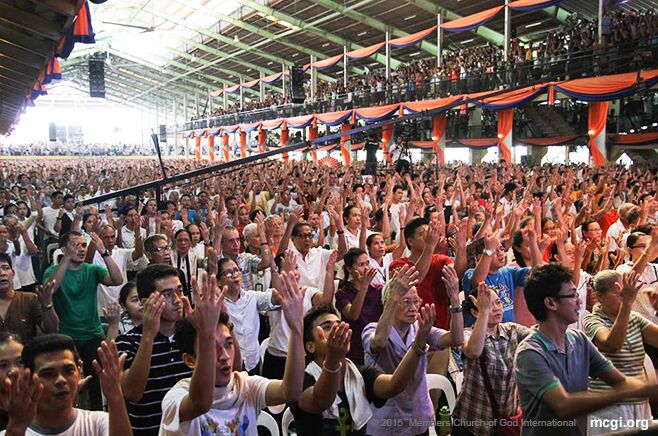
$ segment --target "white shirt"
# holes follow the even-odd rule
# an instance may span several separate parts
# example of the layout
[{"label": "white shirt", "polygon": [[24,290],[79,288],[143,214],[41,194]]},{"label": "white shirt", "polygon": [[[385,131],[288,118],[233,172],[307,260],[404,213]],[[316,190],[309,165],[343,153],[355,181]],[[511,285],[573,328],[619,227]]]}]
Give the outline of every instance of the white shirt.
[{"label": "white shirt", "polygon": [[392,203],[389,207],[391,232],[399,233],[400,228],[401,224],[399,220],[399,209],[405,204],[401,202],[399,203]]},{"label": "white shirt", "polygon": [[[14,281],[15,283],[17,278],[21,287],[33,284],[37,281],[35,277],[31,257],[28,253],[27,247],[21,235],[20,242],[21,254],[17,256],[15,254],[12,258],[13,266],[15,273]],[[13,243],[11,243],[12,247],[13,250]]]},{"label": "white shirt", "polygon": [[591,275],[585,271],[581,269],[580,274],[579,282],[577,286],[577,292],[579,293],[580,305],[581,309],[579,313],[579,317],[578,321],[569,325],[569,327],[583,332],[583,321],[585,316],[589,314],[589,312],[586,308],[587,300],[587,294],[588,292],[587,285],[591,278]]},{"label": "white shirt", "polygon": [[[128,229],[125,225],[121,229],[121,235],[123,248],[129,248],[131,249],[135,247],[135,231]],[[140,227],[140,234],[143,242],[147,234],[146,229]]]},{"label": "white shirt", "polygon": [[314,287],[324,291],[324,282],[326,274],[326,264],[333,251],[319,247],[311,248],[305,258],[299,251],[293,243],[291,249],[295,254],[300,273],[299,287],[303,286]]},{"label": "white shirt", "polygon": [[628,232],[622,222],[619,219],[609,227],[606,234],[606,238],[609,244],[608,252],[612,252],[617,251],[622,247],[618,247],[615,239],[624,234]]},{"label": "white shirt", "polygon": [[[28,428],[25,433],[26,436],[105,436],[109,435],[109,413],[102,411],[91,411],[75,408],[76,416],[74,421],[70,427],[59,433],[54,433],[46,429],[41,428],[33,423]],[[0,436],[4,436],[6,431],[4,429],[0,434]]]},{"label": "white shirt", "polygon": [[213,405],[208,412],[189,421],[180,421],[180,406],[183,400],[189,393],[191,378],[182,379],[170,390],[166,394],[162,402],[162,408],[163,414],[159,432],[160,436],[195,435],[229,435],[238,434],[248,436],[258,436],[257,419],[261,409],[267,406],[265,402],[267,388],[272,381],[259,376],[248,376],[246,372],[234,372],[231,382],[227,386],[214,388]]},{"label": "white shirt", "polygon": [[54,227],[56,223],[58,214],[60,209],[54,209],[48,206],[43,208],[42,210],[44,226],[50,232],[56,234]]},{"label": "white shirt", "polygon": [[[128,266],[132,264],[132,257],[133,249],[115,247],[112,251],[111,256],[117,265],[121,273],[122,283],[116,286],[109,286],[99,283],[97,287],[97,302],[99,315],[102,315],[102,308],[108,306],[110,302],[118,302],[120,291],[124,284],[127,283],[127,272]],[[99,252],[96,250],[92,264],[107,268],[105,261]]]},{"label": "white shirt", "polygon": [[[349,251],[350,248],[360,248],[359,243],[360,235],[361,231],[360,228],[355,236],[349,229],[345,229],[345,233],[344,234],[346,243],[346,247]],[[368,230],[366,232],[366,239],[375,232]]]},{"label": "white shirt", "polygon": [[[649,298],[648,292],[658,292],[658,265],[652,263],[648,263],[642,274],[638,278],[638,282],[643,285],[637,295],[635,303],[633,305],[632,309],[654,323],[658,323],[658,317]],[[629,261],[617,267],[616,271],[622,273],[627,272],[632,270],[634,263]]]},{"label": "white shirt", "polygon": [[[288,353],[288,347],[290,336],[290,329],[282,311],[270,311],[268,314],[271,328],[270,333],[270,337],[267,350],[271,355],[279,357],[286,357]],[[303,303],[303,311],[305,315],[313,307],[312,300],[315,295],[320,294],[320,289],[308,287],[305,292]]]},{"label": "white shirt", "polygon": [[272,304],[272,294],[271,290],[260,292],[249,290],[241,290],[239,299],[234,302],[227,295],[225,298],[225,304],[231,320],[234,325],[234,331],[238,339],[239,344],[242,357],[245,362],[245,369],[249,371],[256,367],[259,363],[260,359],[260,348],[258,338],[260,326],[259,311],[269,311],[279,309],[279,306]]},{"label": "white shirt", "polygon": [[379,284],[384,285],[388,279],[388,272],[390,263],[393,261],[393,253],[386,253],[382,259],[382,263],[381,267],[373,257],[369,257],[370,263],[370,267],[375,269],[377,272],[375,276],[371,282],[371,284]]}]

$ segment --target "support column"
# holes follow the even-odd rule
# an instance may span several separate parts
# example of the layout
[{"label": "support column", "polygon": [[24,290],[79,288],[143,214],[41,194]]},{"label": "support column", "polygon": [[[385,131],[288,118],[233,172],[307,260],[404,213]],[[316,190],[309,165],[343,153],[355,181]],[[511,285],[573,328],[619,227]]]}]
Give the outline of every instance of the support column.
[{"label": "support column", "polygon": [[606,129],[608,106],[608,102],[590,102],[588,109],[588,128],[589,144],[591,160],[591,164],[596,167],[605,167],[607,158],[606,149]]},{"label": "support column", "polygon": [[264,74],[261,70],[260,74],[259,78],[260,78],[259,86],[260,96],[260,102],[264,102],[265,100],[265,86],[262,80],[263,80],[264,76]]},{"label": "support column", "polygon": [[[195,113],[195,117],[198,118],[199,116],[199,97],[197,92],[195,92],[194,95]],[[156,113],[157,111],[157,106],[156,108]]]},{"label": "support column", "polygon": [[386,42],[385,47],[386,52],[385,57],[386,57],[385,61],[386,79],[387,81],[390,80],[391,72],[391,49],[389,44],[390,38],[390,32],[387,31],[385,34],[385,38]]},{"label": "support column", "polygon": [[445,165],[445,156],[446,134],[446,130],[447,118],[446,114],[437,114],[432,117],[432,140],[434,144],[434,150],[436,154],[436,161],[438,165]]},{"label": "support column", "polygon": [[598,17],[597,34],[597,38],[599,46],[599,47],[602,45],[603,41],[603,37],[602,33],[603,29],[602,25],[603,11],[603,1],[605,0],[599,0],[598,3]]},{"label": "support column", "polygon": [[222,92],[223,98],[223,107],[224,111],[228,110],[228,97],[226,91],[226,84],[223,84],[223,94]]},{"label": "support column", "polygon": [[532,146],[530,151],[529,160],[531,166],[541,166],[541,162],[543,158],[547,153],[549,147]]},{"label": "support column", "polygon": [[212,98],[211,91],[212,90],[208,89],[208,118],[210,118],[213,111],[213,103]]},{"label": "support column", "polygon": [[343,83],[345,88],[347,88],[348,80],[348,59],[346,55],[347,51],[347,47],[345,45],[343,48],[344,55],[343,58]]},{"label": "support column", "polygon": [[283,98],[285,99],[287,96],[287,86],[286,73],[285,75],[286,69],[285,64],[282,63],[281,65],[282,69],[282,77],[281,75],[282,80],[282,84]]},{"label": "support column", "polygon": [[243,110],[244,106],[244,102],[243,83],[243,77],[240,77],[240,87],[239,91],[240,105],[240,109]]},{"label": "support column", "polygon": [[[468,132],[470,133],[469,137],[474,138],[482,137],[482,108],[476,107],[469,110],[469,117]],[[469,148],[469,164],[475,164],[480,163],[487,152],[487,148]],[[460,137],[459,132],[455,137]]]},{"label": "support column", "polygon": [[506,7],[504,9],[505,14],[504,17],[504,59],[506,62],[509,58],[510,45],[511,29],[511,10],[507,6],[510,0],[505,0]]},{"label": "support column", "polygon": [[178,157],[178,124],[177,103],[175,95],[173,98],[173,115],[174,123],[173,121],[174,130],[173,134],[174,142],[174,155]]},{"label": "support column", "polygon": [[443,37],[443,32],[441,27],[442,23],[442,14],[437,14],[437,67],[442,67],[442,57]]},{"label": "support column", "polygon": [[317,69],[312,66],[316,61],[317,60],[315,56],[311,55],[310,58],[311,68],[310,66],[311,81],[310,85],[311,99],[312,101],[316,101],[317,87]]}]

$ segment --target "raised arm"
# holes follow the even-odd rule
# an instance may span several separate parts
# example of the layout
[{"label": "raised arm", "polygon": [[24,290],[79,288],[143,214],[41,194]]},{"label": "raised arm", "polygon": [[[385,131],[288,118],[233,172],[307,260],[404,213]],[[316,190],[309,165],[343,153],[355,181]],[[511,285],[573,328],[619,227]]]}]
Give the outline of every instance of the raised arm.
[{"label": "raised arm", "polygon": [[477,298],[472,295],[468,295],[477,310],[477,317],[474,325],[472,329],[472,334],[464,344],[462,351],[465,356],[470,359],[478,359],[483,351],[487,333],[487,328],[489,317],[493,304],[493,302],[496,297],[492,290],[490,290],[483,282],[479,282],[478,287]]},{"label": "raised arm", "polygon": [[[604,328],[599,329],[593,339],[594,344],[603,352],[617,352],[623,347],[628,329],[632,307],[637,297],[637,293],[642,285],[637,281],[638,276],[633,270],[623,274],[623,281],[620,294],[621,304],[618,313],[612,326],[610,329]],[[617,292],[617,289],[609,291],[610,292]]]},{"label": "raised arm", "polygon": [[119,355],[116,345],[114,341],[107,342],[103,341],[98,349],[98,359],[92,362],[99,379],[102,390],[107,400],[108,405],[109,425],[109,436],[130,436],[133,434],[124,399],[121,385],[122,371],[126,358],[125,354]]}]

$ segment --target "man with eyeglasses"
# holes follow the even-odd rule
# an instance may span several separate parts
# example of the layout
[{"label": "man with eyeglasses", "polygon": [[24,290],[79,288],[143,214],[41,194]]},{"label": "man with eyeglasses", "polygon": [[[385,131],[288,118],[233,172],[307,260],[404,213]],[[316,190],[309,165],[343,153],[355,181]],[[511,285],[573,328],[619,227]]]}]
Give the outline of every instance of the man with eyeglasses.
[{"label": "man with eyeglasses", "polygon": [[265,232],[264,215],[259,212],[254,219],[257,226],[257,230],[260,243],[260,256],[250,253],[240,252],[241,247],[240,240],[241,236],[239,231],[233,226],[224,227],[221,242],[221,257],[229,258],[237,264],[242,274],[243,288],[249,290],[254,290],[254,281],[253,274],[259,271],[263,271],[270,267],[272,260],[272,255],[267,237]]},{"label": "man with eyeglasses", "polygon": [[127,400],[128,410],[134,435],[158,435],[162,415],[161,402],[166,394],[179,380],[190,376],[192,372],[184,363],[173,338],[176,322],[183,318],[184,299],[183,288],[178,270],[171,265],[153,264],[138,273],[136,281],[137,293],[144,306],[143,324],[117,337],[116,341],[119,352],[125,352],[127,356],[122,383],[124,396]]},{"label": "man with eyeglasses", "polygon": [[[528,436],[552,434],[557,431],[564,436],[574,435],[583,436],[587,434],[587,414],[629,398],[658,398],[658,386],[649,384],[642,380],[624,376],[612,363],[601,354],[583,332],[568,328],[569,324],[577,321],[581,302],[569,269],[559,263],[550,263],[533,268],[526,280],[524,292],[528,308],[538,322],[519,346],[515,358],[515,373],[524,421],[522,436]],[[613,389],[603,392],[588,392],[588,378],[601,379]]]}]

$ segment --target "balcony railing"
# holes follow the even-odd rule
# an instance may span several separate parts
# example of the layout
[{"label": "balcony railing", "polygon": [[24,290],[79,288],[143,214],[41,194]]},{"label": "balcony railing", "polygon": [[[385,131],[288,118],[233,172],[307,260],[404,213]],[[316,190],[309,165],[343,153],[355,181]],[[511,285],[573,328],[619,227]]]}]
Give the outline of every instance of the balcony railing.
[{"label": "balcony railing", "polygon": [[625,44],[562,54],[537,61],[524,62],[518,65],[509,65],[506,69],[469,75],[452,80],[443,76],[426,77],[420,87],[414,80],[407,83],[391,84],[376,92],[358,90],[344,94],[336,94],[301,104],[289,104],[201,119],[176,126],[178,131],[205,128],[210,128],[284,117],[290,117],[327,112],[410,101],[445,97],[451,95],[478,92],[516,86],[524,86],[551,81],[573,79],[583,77],[621,73],[658,66],[658,35],[651,40],[630,42]]}]

